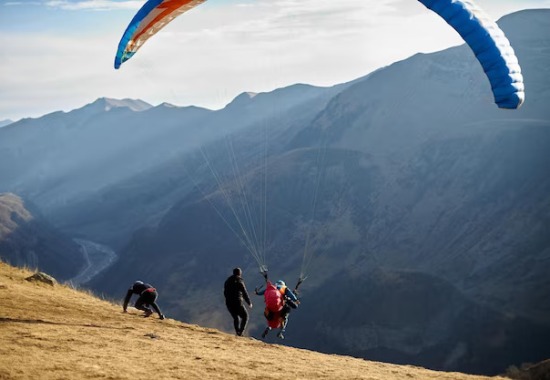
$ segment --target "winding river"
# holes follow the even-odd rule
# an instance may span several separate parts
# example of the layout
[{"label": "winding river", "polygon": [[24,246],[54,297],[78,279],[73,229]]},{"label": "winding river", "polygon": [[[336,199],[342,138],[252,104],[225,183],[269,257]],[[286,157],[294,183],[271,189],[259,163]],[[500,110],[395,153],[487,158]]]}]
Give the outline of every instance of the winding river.
[{"label": "winding river", "polygon": [[116,253],[110,248],[102,244],[80,239],[74,239],[75,242],[80,245],[80,249],[84,257],[85,263],[86,263],[81,272],[70,280],[74,285],[81,285],[87,283],[100,273],[111,265],[116,261],[117,257]]}]

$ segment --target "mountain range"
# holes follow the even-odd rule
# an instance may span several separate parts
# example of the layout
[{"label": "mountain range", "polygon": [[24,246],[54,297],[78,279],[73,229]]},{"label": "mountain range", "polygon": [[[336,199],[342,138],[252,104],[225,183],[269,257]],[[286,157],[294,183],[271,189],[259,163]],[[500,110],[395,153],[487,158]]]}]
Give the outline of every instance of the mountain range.
[{"label": "mountain range", "polygon": [[[499,22],[515,48],[525,78],[527,101],[518,111],[501,111],[493,103],[490,87],[474,56],[465,45],[430,54],[419,54],[346,84],[323,88],[300,84],[262,94],[242,93],[220,111],[164,104],[154,107],[142,101],[102,99],[69,113],[56,112],[37,119],[25,119],[0,129],[0,191],[13,192],[35,203],[45,217],[65,234],[107,244],[119,250],[119,260],[87,285],[112,297],[122,297],[130,282],[140,279],[154,283],[161,295],[159,302],[168,315],[202,325],[232,330],[220,288],[234,266],[242,266],[250,289],[261,284],[257,261],[268,265],[270,275],[292,283],[299,277],[308,277],[301,287],[302,304],[291,316],[286,344],[323,351],[449,370],[495,374],[511,365],[550,357],[550,225],[550,75],[550,10],[530,10],[508,15]],[[249,331],[254,335],[263,329],[262,307],[254,307]]]},{"label": "mountain range", "polygon": [[0,128],[8,125],[12,123],[13,123],[13,121],[9,119],[4,119],[6,120],[0,120]]}]

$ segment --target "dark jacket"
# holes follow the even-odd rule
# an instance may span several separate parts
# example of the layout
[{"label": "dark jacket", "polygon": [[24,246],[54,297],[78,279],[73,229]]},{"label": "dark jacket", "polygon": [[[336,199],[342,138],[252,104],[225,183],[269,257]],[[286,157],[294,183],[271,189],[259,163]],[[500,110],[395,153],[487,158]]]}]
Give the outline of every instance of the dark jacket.
[{"label": "dark jacket", "polygon": [[248,305],[252,305],[242,277],[236,275],[232,275],[225,281],[224,288],[224,295],[226,300],[226,304],[231,305],[241,305],[244,300]]},{"label": "dark jacket", "polygon": [[156,294],[156,290],[149,284],[141,282],[138,281],[133,284],[133,286],[128,289],[126,296],[124,300],[123,309],[126,310],[129,302],[133,294],[142,295],[144,291],[148,289],[152,289]]}]

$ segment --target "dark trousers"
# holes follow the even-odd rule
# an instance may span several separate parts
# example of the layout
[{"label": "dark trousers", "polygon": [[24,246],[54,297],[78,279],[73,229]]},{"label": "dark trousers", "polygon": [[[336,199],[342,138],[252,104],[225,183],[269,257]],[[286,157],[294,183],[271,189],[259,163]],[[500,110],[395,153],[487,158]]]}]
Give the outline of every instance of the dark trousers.
[{"label": "dark trousers", "polygon": [[281,317],[283,321],[282,323],[282,327],[283,331],[285,329],[288,322],[288,317],[291,310],[297,308],[297,304],[291,300],[290,299],[286,299],[283,307],[281,311]]},{"label": "dark trousers", "polygon": [[158,293],[155,291],[146,291],[141,294],[137,300],[135,304],[135,308],[139,310],[146,311],[150,311],[149,306],[151,306],[160,317],[161,313],[160,309],[156,303],[156,299],[158,298]]},{"label": "dark trousers", "polygon": [[226,304],[227,308],[233,318],[235,331],[237,335],[241,336],[246,327],[248,320],[248,312],[243,304]]}]

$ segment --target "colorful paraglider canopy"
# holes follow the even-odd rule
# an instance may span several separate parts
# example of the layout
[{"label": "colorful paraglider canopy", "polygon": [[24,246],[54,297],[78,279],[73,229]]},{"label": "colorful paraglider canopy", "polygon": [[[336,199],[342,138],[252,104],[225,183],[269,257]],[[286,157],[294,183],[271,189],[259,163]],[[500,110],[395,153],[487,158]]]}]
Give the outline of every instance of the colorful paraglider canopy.
[{"label": "colorful paraglider canopy", "polygon": [[136,14],[128,26],[121,39],[116,53],[114,65],[116,70],[126,61],[132,57],[147,40],[179,15],[197,6],[207,0],[148,0]]},{"label": "colorful paraglider canopy", "polygon": [[[496,105],[501,108],[516,109],[523,104],[525,97],[523,78],[517,57],[507,38],[497,24],[493,21],[471,0],[417,0],[440,16],[459,33],[472,50],[483,68],[491,85]],[[115,58],[115,69],[119,68],[121,64],[131,58],[148,39],[179,15],[202,3],[207,0],[148,0],[134,17],[128,26],[121,39]]]},{"label": "colorful paraglider canopy", "polygon": [[474,53],[483,68],[490,82],[496,104],[501,108],[513,109],[519,108],[523,103],[525,98],[523,78],[517,57],[507,38],[497,24],[493,21],[471,0],[417,0],[439,15],[458,32]]}]

